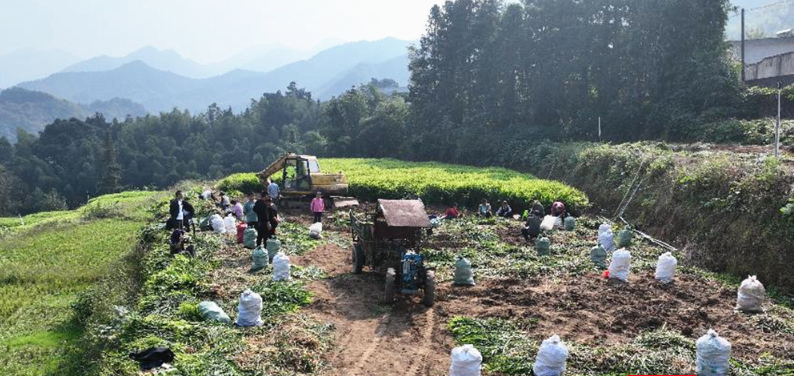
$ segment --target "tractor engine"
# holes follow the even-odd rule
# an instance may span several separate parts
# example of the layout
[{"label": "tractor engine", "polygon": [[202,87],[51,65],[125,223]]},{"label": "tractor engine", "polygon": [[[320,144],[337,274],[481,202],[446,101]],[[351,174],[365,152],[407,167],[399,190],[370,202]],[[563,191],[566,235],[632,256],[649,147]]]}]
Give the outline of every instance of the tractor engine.
[{"label": "tractor engine", "polygon": [[409,250],[403,256],[401,263],[401,277],[402,293],[407,293],[411,294],[416,292],[423,283],[421,279],[420,273],[424,271],[423,256],[414,252]]}]

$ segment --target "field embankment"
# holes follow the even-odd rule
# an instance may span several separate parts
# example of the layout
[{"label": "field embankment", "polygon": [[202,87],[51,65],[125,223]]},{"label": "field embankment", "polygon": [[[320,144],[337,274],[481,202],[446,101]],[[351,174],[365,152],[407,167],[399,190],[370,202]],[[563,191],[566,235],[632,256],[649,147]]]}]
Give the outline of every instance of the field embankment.
[{"label": "field embankment", "polygon": [[790,291],[794,291],[794,274],[790,271],[794,262],[794,217],[782,215],[781,209],[794,199],[794,162],[788,153],[779,161],[761,156],[761,148],[722,147],[703,145],[678,146],[661,143],[642,143],[611,145],[584,143],[545,143],[530,145],[516,141],[498,145],[499,150],[522,150],[487,158],[479,158],[483,164],[503,166],[529,172],[541,177],[552,177],[585,191],[595,207],[602,209],[604,215],[612,217],[627,198],[633,196],[622,217],[642,230],[683,248],[688,262],[717,272],[727,272],[740,279],[752,273],[768,284]]},{"label": "field embankment", "polygon": [[147,212],[158,192],[127,192],[92,199],[85,207],[70,211],[39,213],[23,217],[0,219],[0,310],[0,375],[43,375],[62,369],[83,328],[72,320],[73,316],[71,305],[77,301],[80,294],[111,271],[111,266],[131,250],[141,227],[149,218]]}]

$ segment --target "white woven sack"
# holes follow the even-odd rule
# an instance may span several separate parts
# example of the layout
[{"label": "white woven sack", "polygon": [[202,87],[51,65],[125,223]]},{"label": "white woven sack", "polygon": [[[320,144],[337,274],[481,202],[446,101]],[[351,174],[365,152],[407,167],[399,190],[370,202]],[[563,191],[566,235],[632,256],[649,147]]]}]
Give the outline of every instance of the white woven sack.
[{"label": "white woven sack", "polygon": [[247,288],[242,294],[238,306],[238,316],[236,321],[236,325],[241,326],[260,326],[263,322],[261,318],[262,303],[262,299],[260,295]]},{"label": "white woven sack", "polygon": [[748,276],[741,284],[738,290],[737,303],[737,309],[747,312],[760,312],[764,309],[762,307],[766,296],[765,289],[762,283],[757,280],[756,276]]},{"label": "white woven sack", "polygon": [[454,348],[451,353],[451,363],[449,376],[481,376],[481,369],[482,357],[479,351],[471,345],[468,344],[463,346]]},{"label": "white woven sack", "polygon": [[533,366],[533,371],[535,376],[560,376],[566,370],[566,362],[568,355],[568,349],[557,335],[554,335],[543,341],[540,347],[537,358]]},{"label": "white woven sack", "polygon": [[546,215],[540,225],[541,230],[544,230],[548,231],[553,229],[556,221],[556,217],[550,215]]},{"label": "white woven sack", "polygon": [[622,248],[613,253],[611,262],[608,268],[609,272],[609,279],[618,279],[622,281],[627,282],[629,277],[631,258],[631,253],[627,250]]},{"label": "white woven sack", "polygon": [[226,233],[229,233],[234,234],[236,231],[236,221],[234,217],[230,214],[224,219],[224,225]]},{"label": "white woven sack", "polygon": [[599,227],[598,232],[599,237],[600,237],[602,233],[607,232],[607,231],[612,232],[612,226],[606,223],[602,223]]},{"label": "white woven sack", "polygon": [[287,281],[291,279],[290,274],[290,262],[289,257],[282,252],[278,252],[273,260],[273,265],[274,269],[273,280],[276,281]]},{"label": "white woven sack", "polygon": [[611,252],[615,250],[614,238],[614,234],[611,230],[607,230],[606,232],[600,233],[598,238],[598,242],[607,252]]},{"label": "white woven sack", "polygon": [[322,230],[322,222],[318,222],[313,224],[309,227],[309,236],[313,239],[319,239],[321,238]]},{"label": "white woven sack", "polygon": [[669,283],[673,280],[676,269],[677,264],[677,260],[670,252],[666,252],[658,258],[655,274],[655,279],[660,281],[664,283]]},{"label": "white woven sack", "polygon": [[729,361],[731,350],[731,344],[723,338],[719,337],[717,333],[713,330],[709,330],[707,334],[699,338],[696,342],[696,373],[700,376],[723,376],[728,374],[730,367]]},{"label": "white woven sack", "polygon": [[226,229],[225,227],[223,218],[219,215],[216,214],[212,216],[211,221],[212,227],[214,232],[218,234],[222,234],[226,233]]}]

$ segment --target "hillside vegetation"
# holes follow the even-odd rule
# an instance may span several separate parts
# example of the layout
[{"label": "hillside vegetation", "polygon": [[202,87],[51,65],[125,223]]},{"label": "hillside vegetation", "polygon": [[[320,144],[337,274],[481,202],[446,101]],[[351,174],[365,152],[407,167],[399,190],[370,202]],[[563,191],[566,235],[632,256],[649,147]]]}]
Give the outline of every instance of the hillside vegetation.
[{"label": "hillside vegetation", "polygon": [[0,349],[4,350],[0,356],[0,375],[46,375],[61,369],[62,363],[68,362],[69,352],[84,329],[74,321],[71,305],[77,301],[79,294],[113,271],[112,265],[133,249],[140,227],[151,218],[148,209],[159,194],[155,192],[127,192],[96,198],[78,210],[43,213],[17,218],[0,218],[0,294]]},{"label": "hillside vegetation", "polygon": [[[580,212],[588,207],[587,197],[580,191],[555,181],[537,179],[533,176],[502,168],[476,168],[464,166],[430,162],[408,162],[389,159],[321,159],[321,170],[328,172],[343,171],[348,179],[350,194],[362,200],[391,199],[400,199],[418,195],[426,204],[445,205],[457,204],[474,207],[483,199],[488,199],[496,209],[502,200],[506,200],[512,205],[514,210],[529,208],[532,200],[539,200],[544,206],[549,207],[553,201],[563,201],[573,212]],[[220,190],[243,192],[260,192],[264,188],[253,173],[232,175],[219,181],[218,186]]]},{"label": "hillside vegetation", "polygon": [[0,137],[5,137],[12,142],[16,142],[18,129],[30,134],[36,135],[56,119],[66,119],[75,118],[84,119],[97,113],[101,113],[108,119],[118,118],[122,120],[129,116],[142,116],[147,113],[142,106],[127,99],[114,98],[110,100],[89,102],[91,104],[79,104],[56,98],[46,93],[30,91],[18,87],[0,91]]}]

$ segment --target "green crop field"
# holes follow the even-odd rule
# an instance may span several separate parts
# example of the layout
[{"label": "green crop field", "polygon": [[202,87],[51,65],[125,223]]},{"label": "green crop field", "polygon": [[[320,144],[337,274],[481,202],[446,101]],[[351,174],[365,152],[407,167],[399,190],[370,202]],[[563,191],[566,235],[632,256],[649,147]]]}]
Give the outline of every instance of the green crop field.
[{"label": "green crop field", "polygon": [[[538,179],[531,175],[497,167],[481,168],[432,162],[407,162],[389,159],[320,159],[321,167],[324,172],[344,172],[350,185],[350,194],[361,199],[370,200],[381,198],[402,198],[416,193],[426,202],[433,204],[448,204],[453,202],[470,207],[476,206],[483,198],[489,199],[493,206],[497,201],[506,200],[516,209],[526,208],[532,199],[537,199],[547,206],[558,199],[575,211],[585,208],[589,203],[584,193],[560,182]],[[259,191],[263,188],[253,173],[233,174],[220,181],[218,187],[223,190],[244,192]]]},{"label": "green crop field", "polygon": [[57,370],[71,341],[80,336],[80,328],[70,324],[72,312],[71,306],[78,294],[107,273],[111,264],[129,251],[139,237],[139,230],[149,217],[147,210],[160,194],[153,192],[128,192],[96,198],[78,210],[34,214],[20,218],[0,218],[1,235],[0,247],[0,326],[0,375],[28,375],[47,374]]}]

